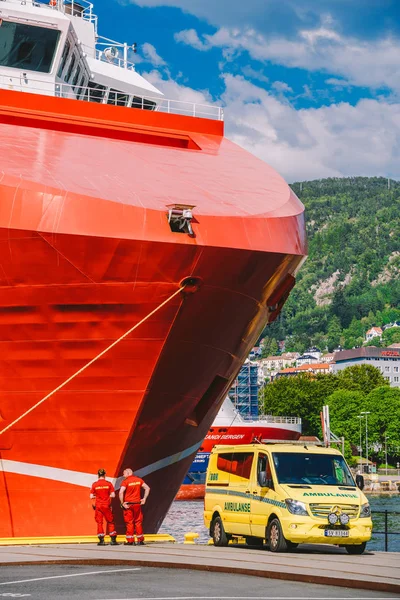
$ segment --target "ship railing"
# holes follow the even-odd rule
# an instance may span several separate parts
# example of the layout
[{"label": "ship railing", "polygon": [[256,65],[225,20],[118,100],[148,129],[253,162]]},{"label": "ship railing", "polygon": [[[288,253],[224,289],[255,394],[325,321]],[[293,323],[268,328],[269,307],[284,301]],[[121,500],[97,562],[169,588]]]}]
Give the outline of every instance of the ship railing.
[{"label": "ship railing", "polygon": [[280,416],[264,415],[260,415],[256,417],[249,415],[241,415],[241,418],[246,421],[261,421],[264,423],[281,424],[302,425],[302,419],[298,417],[288,417]]},{"label": "ship railing", "polygon": [[98,17],[94,14],[93,9],[94,7],[92,3],[87,0],[56,0],[56,4],[53,8],[62,12],[67,15],[69,15],[82,18],[82,19],[91,22],[94,26],[96,34],[97,32],[97,27]]},{"label": "ship railing", "polygon": [[49,0],[45,1],[37,0],[0,0],[0,1],[5,1],[12,4],[17,4],[25,6],[27,5],[39,8],[47,8],[47,9],[59,11],[67,15],[76,16],[93,23],[96,33],[97,31],[97,16],[93,12],[93,4],[87,0],[55,0],[54,4],[50,5]]},{"label": "ship railing", "polygon": [[105,62],[105,63],[114,65],[115,66],[129,70],[135,71],[136,69],[135,64],[131,62],[120,56],[116,56],[111,58],[107,56],[107,49],[104,50],[96,49],[95,54],[95,58],[101,62]]},{"label": "ship railing", "polygon": [[6,79],[0,79],[0,88],[38,94],[118,106],[129,109],[134,108],[172,114],[204,118],[223,121],[224,117],[224,110],[220,106],[204,104],[150,96],[138,96],[115,90],[86,87],[59,82],[29,79],[25,81],[9,83]]}]

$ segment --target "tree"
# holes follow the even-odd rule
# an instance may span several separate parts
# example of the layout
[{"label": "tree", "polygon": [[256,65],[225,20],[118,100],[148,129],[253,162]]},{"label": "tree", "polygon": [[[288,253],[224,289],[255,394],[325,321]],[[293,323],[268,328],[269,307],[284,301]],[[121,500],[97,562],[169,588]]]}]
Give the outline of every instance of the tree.
[{"label": "tree", "polygon": [[383,459],[385,433],[389,447],[389,455],[391,446],[400,446],[400,389],[384,386],[373,389],[368,395],[366,402],[366,410],[370,412],[368,416],[368,432],[369,444],[371,444],[371,455],[375,455]]},{"label": "tree", "polygon": [[278,344],[275,338],[270,337],[266,336],[268,337],[264,337],[261,343],[262,352],[261,357],[265,358],[269,356],[274,355],[278,352]]},{"label": "tree", "polygon": [[328,339],[327,341],[328,345],[328,349],[331,353],[340,343],[340,340],[342,332],[340,321],[338,316],[334,315],[330,320],[328,328]]},{"label": "tree", "polygon": [[320,413],[327,398],[331,395],[338,385],[337,377],[332,374],[321,374],[315,375],[304,374],[297,376],[276,378],[272,384],[265,386],[260,401],[262,411],[266,414],[271,414],[277,416],[293,416],[302,418],[302,433],[305,435],[320,435]]},{"label": "tree", "polygon": [[340,388],[350,390],[359,390],[365,394],[369,394],[374,389],[380,386],[388,386],[389,384],[387,380],[377,368],[370,365],[363,364],[361,365],[357,365],[345,368],[337,373]]},{"label": "tree", "polygon": [[394,327],[386,329],[383,333],[382,340],[382,345],[385,347],[390,346],[390,344],[396,343],[400,343],[400,327]]},{"label": "tree", "polygon": [[330,418],[330,423],[332,432],[339,437],[344,436],[345,440],[351,445],[355,446],[359,446],[360,434],[360,419],[357,417],[364,408],[366,400],[366,395],[362,392],[358,390],[337,389],[326,401],[329,406]]}]

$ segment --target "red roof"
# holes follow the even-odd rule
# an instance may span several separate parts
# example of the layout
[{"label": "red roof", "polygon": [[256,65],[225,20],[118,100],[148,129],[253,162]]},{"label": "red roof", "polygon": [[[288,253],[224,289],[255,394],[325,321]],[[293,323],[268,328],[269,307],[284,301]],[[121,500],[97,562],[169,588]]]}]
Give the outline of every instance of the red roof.
[{"label": "red roof", "polygon": [[307,364],[296,367],[282,369],[279,373],[294,373],[300,371],[304,371],[325,370],[329,370],[330,366],[329,364],[323,363],[314,363],[312,364]]}]

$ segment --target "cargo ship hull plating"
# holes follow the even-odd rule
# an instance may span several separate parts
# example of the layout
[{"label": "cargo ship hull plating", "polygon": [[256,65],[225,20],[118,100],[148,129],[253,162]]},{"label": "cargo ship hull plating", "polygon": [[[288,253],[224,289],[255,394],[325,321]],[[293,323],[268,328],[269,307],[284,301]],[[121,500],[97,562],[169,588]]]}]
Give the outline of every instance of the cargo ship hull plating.
[{"label": "cargo ship hull plating", "polygon": [[[100,105],[88,106],[81,102],[2,91],[0,106],[0,136],[3,152],[0,197],[1,298],[0,315],[0,429],[10,424],[173,294],[185,278],[196,278],[194,293],[183,291],[77,377],[0,437],[0,537],[76,535],[92,533],[95,525],[87,490],[101,466],[117,484],[126,465],[144,477],[152,489],[145,511],[145,532],[157,531],[236,374],[263,327],[278,314],[294,282],[294,276],[306,252],[302,205],[274,170],[222,137],[222,124],[200,119],[130,110],[125,130],[140,127],[146,139],[120,137],[127,109]],[[168,221],[168,206],[179,203],[194,206],[193,235],[172,231]],[[123,530],[120,509],[116,506],[118,529]],[[185,135],[189,145],[175,145]],[[98,126],[87,132],[88,121]],[[23,96],[26,109],[18,111]]]}]

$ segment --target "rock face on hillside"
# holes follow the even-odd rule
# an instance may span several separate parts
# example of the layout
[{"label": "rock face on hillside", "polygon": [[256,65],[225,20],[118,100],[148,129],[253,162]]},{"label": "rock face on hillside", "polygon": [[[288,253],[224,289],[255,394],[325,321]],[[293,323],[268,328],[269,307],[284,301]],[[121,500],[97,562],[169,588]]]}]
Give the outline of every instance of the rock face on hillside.
[{"label": "rock face on hillside", "polygon": [[373,325],[382,326],[400,319],[400,253],[399,249],[400,231],[400,183],[391,180],[389,190],[387,178],[376,178],[357,177],[353,178],[333,178],[292,184],[293,189],[305,205],[309,245],[309,257],[299,274],[297,283],[279,319],[265,330],[263,335],[277,341],[286,340],[286,349],[303,351],[306,347],[314,345],[331,350],[338,345],[348,348],[365,343],[365,332]]}]

